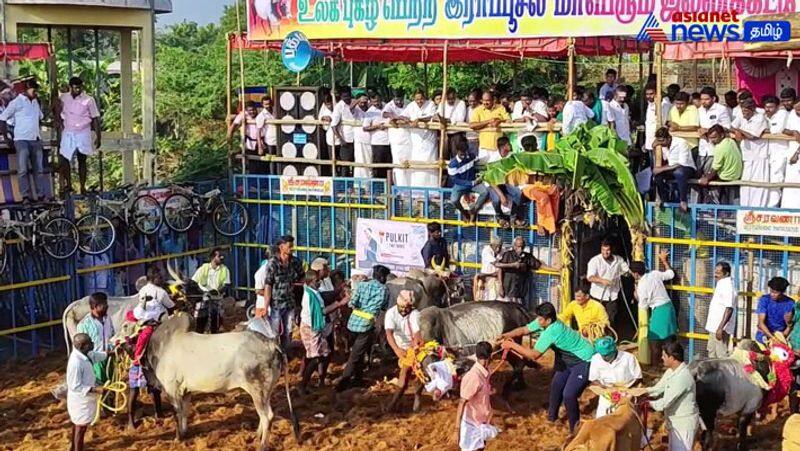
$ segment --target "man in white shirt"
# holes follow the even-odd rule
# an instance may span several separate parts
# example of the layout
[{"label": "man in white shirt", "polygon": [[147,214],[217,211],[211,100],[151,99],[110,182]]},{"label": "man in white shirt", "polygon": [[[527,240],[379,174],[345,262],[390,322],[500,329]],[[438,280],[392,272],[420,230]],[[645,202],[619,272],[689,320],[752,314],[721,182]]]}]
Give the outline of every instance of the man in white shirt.
[{"label": "man in white shirt", "polygon": [[[14,125],[13,140],[17,158],[17,172],[20,194],[24,203],[37,201],[44,196],[46,181],[44,174],[44,153],[40,133],[40,120],[44,117],[38,99],[38,83],[32,79],[26,82],[26,89],[23,93],[16,96],[0,114],[0,134],[5,137],[8,133],[7,123],[13,121]],[[34,178],[34,186],[31,190],[28,172],[32,167]]]},{"label": "man in white shirt", "polygon": [[174,303],[167,292],[162,286],[164,282],[163,276],[157,266],[152,266],[148,269],[147,282],[138,292],[139,302],[133,311],[133,315],[138,322],[145,323],[158,322],[161,316],[168,313],[168,310],[175,307]]},{"label": "man in white shirt", "polygon": [[502,300],[504,296],[502,284],[502,270],[494,266],[494,262],[498,260],[502,251],[502,239],[496,235],[492,235],[489,244],[485,245],[481,253],[481,267],[479,272],[474,276],[473,287],[473,300],[478,301],[487,301]]},{"label": "man in white shirt", "polygon": [[606,81],[599,90],[599,95],[600,99],[607,99],[611,96],[615,96],[615,91],[618,87],[617,78],[617,71],[611,68],[606,71],[605,77]]},{"label": "man in white shirt", "polygon": [[631,273],[636,281],[636,288],[635,293],[640,309],[651,309],[648,325],[648,335],[650,356],[651,362],[656,362],[665,343],[674,340],[677,333],[677,314],[663,282],[674,280],[675,274],[669,263],[669,254],[666,249],[662,249],[658,257],[661,264],[665,267],[666,271],[653,270],[648,272],[643,261],[635,261],[631,263],[630,268]]},{"label": "man in white shirt", "polygon": [[[356,97],[354,106],[352,110],[354,120],[361,122],[361,127],[353,127],[354,162],[364,164],[372,164],[371,133],[363,127],[367,124],[367,111],[369,108],[369,101],[368,96],[364,93],[359,93]],[[354,168],[353,175],[357,178],[363,178],[368,179],[372,177],[372,169],[369,167],[359,166]]]},{"label": "man in white shirt", "polygon": [[562,130],[561,132],[562,136],[566,136],[583,124],[594,118],[594,112],[587,104],[589,97],[585,96],[584,88],[576,87],[575,99],[568,101],[564,106],[563,111]]},{"label": "man in white shirt", "polygon": [[[257,106],[255,102],[249,102],[245,107],[245,111],[238,114],[231,123],[227,132],[227,142],[232,142],[234,132],[240,127],[244,127],[245,132],[244,135],[243,148],[246,154],[253,155],[258,153],[258,143],[260,140],[260,132],[256,124],[257,112]],[[258,162],[254,164],[248,159],[247,164],[248,170],[255,171],[259,169]]]},{"label": "man in white shirt", "polygon": [[661,123],[657,123],[657,114],[655,102],[655,87],[651,85],[646,87],[645,92],[645,96],[647,103],[647,107],[645,121],[645,137],[644,148],[651,154],[651,158],[655,159],[655,154],[652,154],[654,148],[655,134],[658,129],[666,125],[668,118],[670,109],[672,105],[667,95],[662,98],[661,111]]},{"label": "man in white shirt", "polygon": [[[331,153],[335,143],[337,147],[341,144],[337,141],[335,141],[335,135],[333,129],[330,125],[333,108],[333,100],[331,95],[327,94],[323,100],[323,104],[320,108],[318,114],[317,119],[323,122],[322,129],[325,135],[325,145],[320,153],[320,159],[325,160],[329,160],[332,154]],[[330,168],[323,166],[322,170],[324,175],[330,175]]]},{"label": "man in white shirt", "polygon": [[[392,163],[396,165],[402,164],[406,161],[411,160],[411,142],[408,129],[404,127],[393,127],[388,129],[388,135],[392,157]],[[394,123],[402,120],[402,115],[406,107],[403,91],[397,90],[392,101],[387,103],[383,110],[383,117]],[[408,169],[394,168],[392,172],[394,185],[399,186],[410,186],[410,180],[412,171]]]},{"label": "man in white shirt", "polygon": [[[749,90],[743,88],[738,91],[737,95],[738,101],[738,105],[732,109],[732,120],[742,117],[742,102],[747,99],[751,99],[755,104],[755,100],[752,94]],[[766,110],[757,106],[754,111],[758,114],[764,114]]]},{"label": "man in white shirt", "polygon": [[89,425],[93,422],[97,412],[97,397],[102,394],[103,388],[97,387],[92,362],[105,360],[106,354],[93,351],[94,344],[89,336],[84,333],[78,333],[73,338],[74,347],[69,358],[66,374],[67,388],[67,408],[70,420],[73,425],[71,431],[71,450],[82,451],[84,447],[84,437]]},{"label": "man in white shirt", "polygon": [[727,108],[721,104],[717,102],[717,95],[715,89],[711,87],[704,87],[700,92],[701,106],[698,110],[699,127],[698,132],[702,138],[699,141],[697,168],[699,177],[709,172],[713,163],[713,154],[714,146],[706,139],[706,135],[709,129],[715,125],[720,125],[726,130],[730,129],[732,121]]},{"label": "man in white shirt", "polygon": [[[342,124],[342,121],[354,121],[352,110],[352,95],[349,87],[344,87],[340,89],[339,96],[340,100],[334,107],[331,117],[331,126],[337,139],[341,144],[336,150],[337,154],[335,156],[337,161],[355,162],[354,137],[353,126]],[[352,177],[353,173],[353,167],[340,165],[337,168],[337,175],[341,177]]]},{"label": "man in white shirt", "polygon": [[[789,141],[784,139],[768,139],[767,142],[769,158],[770,177],[769,179],[770,183],[783,183],[785,179],[786,168],[789,156]],[[779,135],[786,129],[786,125],[789,112],[782,108],[780,101],[776,96],[769,96],[764,99],[765,116],[769,129],[769,133]],[[771,208],[780,208],[782,189],[780,188],[769,189],[769,198],[767,206]]]},{"label": "man in white shirt", "polygon": [[[734,139],[739,142],[743,163],[742,182],[749,181],[767,183],[770,179],[768,142],[760,137],[769,129],[765,116],[756,112],[756,106],[753,99],[746,98],[740,102],[741,116],[734,119],[731,129]],[[747,186],[743,184],[740,188],[740,205],[752,207],[766,207],[769,201],[769,189],[760,187]]]},{"label": "man in white shirt", "polygon": [[[272,100],[268,95],[262,98],[262,109],[256,117],[256,125],[260,138],[257,143],[258,155],[262,156],[267,155],[278,156],[277,143],[277,126],[273,124],[266,124],[266,121],[276,119],[272,112]],[[268,167],[266,163],[255,166],[263,172],[252,172],[259,173],[266,173],[266,169],[269,169],[269,173],[273,175],[277,175],[277,164],[271,163]]]},{"label": "man in white shirt", "polygon": [[[364,123],[364,130],[370,133],[370,141],[372,152],[372,163],[392,163],[392,156],[390,144],[388,126],[390,120],[383,116],[383,112],[384,106],[380,95],[375,93],[370,100],[371,104],[365,116]],[[373,173],[376,178],[386,179],[389,170],[386,168],[374,168]]]},{"label": "man in white shirt", "polygon": [[624,87],[620,86],[615,89],[615,95],[613,100],[609,102],[607,116],[609,127],[614,130],[619,138],[624,141],[630,146],[632,142],[630,124],[630,111],[626,102],[627,92]]},{"label": "man in white shirt", "polygon": [[[446,93],[445,100],[437,105],[437,111],[434,120],[443,124],[451,125],[457,123],[463,123],[468,122],[467,117],[467,108],[464,101],[456,98],[456,94],[454,88],[448,88]],[[451,139],[457,135],[464,135],[464,132],[449,130],[447,132],[447,142],[445,148],[444,160],[448,160],[458,152],[454,145],[459,141]]]},{"label": "man in white shirt", "polygon": [[[477,90],[472,90],[467,98],[466,122],[472,117],[473,112],[481,103],[481,91]],[[479,133],[475,131],[471,130],[466,132],[466,136],[470,155],[474,157],[478,157],[479,147]]]},{"label": "man in white shirt", "polygon": [[658,203],[674,201],[672,194],[672,183],[676,184],[681,212],[688,212],[689,180],[695,176],[696,169],[689,144],[685,139],[678,137],[672,137],[667,127],[662,127],[655,134],[655,146],[662,148],[662,158],[667,159],[666,163],[654,168],[653,173],[659,196]]},{"label": "man in white shirt", "polygon": [[[386,311],[384,325],[387,342],[400,361],[405,360],[408,349],[422,344],[419,322],[419,311],[414,308],[414,296],[412,291],[402,290],[398,296],[396,305]],[[405,391],[412,376],[412,368],[401,365],[399,380],[400,389],[394,395],[388,407],[389,412],[395,411],[400,398]]]},{"label": "man in white shirt", "polygon": [[[638,361],[634,355],[625,351],[618,351],[615,341],[612,337],[606,336],[598,339],[593,343],[597,353],[592,356],[589,373],[589,381],[604,388],[631,387],[642,379],[642,372]],[[602,396],[599,399],[595,417],[599,418],[608,414],[612,405],[609,400]]]},{"label": "man in white shirt", "polygon": [[614,325],[614,320],[618,310],[618,299],[621,289],[621,276],[629,273],[629,264],[620,256],[613,254],[612,243],[608,240],[604,239],[601,244],[600,253],[588,261],[586,279],[591,283],[590,294],[592,298],[602,303],[606,310],[611,325]]},{"label": "man in white shirt", "polygon": [[720,262],[715,267],[714,276],[716,284],[712,298],[708,308],[708,313],[705,328],[709,335],[707,349],[709,358],[728,358],[728,342],[735,330],[735,320],[733,316],[737,295],[731,275],[731,265],[726,262]]}]

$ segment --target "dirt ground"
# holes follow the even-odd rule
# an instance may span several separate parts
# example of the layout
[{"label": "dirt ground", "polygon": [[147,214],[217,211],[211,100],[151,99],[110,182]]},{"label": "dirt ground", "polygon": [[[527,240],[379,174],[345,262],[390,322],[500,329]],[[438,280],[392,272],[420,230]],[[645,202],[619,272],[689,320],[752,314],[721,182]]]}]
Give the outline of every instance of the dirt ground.
[{"label": "dirt ground", "polygon": [[[456,446],[448,443],[454,432],[454,420],[457,402],[450,398],[434,403],[430,397],[424,397],[421,413],[411,414],[411,394],[404,398],[399,415],[382,412],[395,388],[385,380],[394,376],[394,368],[374,368],[370,375],[375,382],[370,389],[352,389],[335,398],[330,388],[315,389],[306,397],[292,396],[301,421],[302,443],[298,445],[292,436],[282,381],[272,398],[276,415],[270,439],[271,450],[457,450]],[[107,416],[89,430],[86,443],[88,449],[112,450],[119,449],[155,450],[253,449],[258,418],[248,395],[241,390],[224,395],[201,395],[193,398],[193,410],[189,420],[189,438],[179,443],[174,441],[175,423],[171,416],[158,423],[153,417],[153,409],[149,396],[144,396],[144,417],[137,431],[125,429],[125,415]],[[68,449],[68,432],[70,425],[65,404],[54,399],[49,390],[63,380],[66,362],[63,352],[43,356],[37,360],[3,365],[0,372],[0,449],[19,450]],[[493,422],[501,431],[497,439],[489,443],[488,450],[557,450],[563,445],[568,433],[565,417],[555,425],[546,421],[547,388],[551,377],[551,356],[547,355],[541,369],[527,369],[525,375],[528,388],[511,396],[510,410],[493,397],[495,412]],[[754,426],[751,450],[779,450],[783,423],[789,412],[784,404],[776,420]],[[587,391],[581,401],[584,420],[590,418],[596,405],[595,396]],[[735,438],[731,435],[721,435],[718,450],[735,449]],[[665,450],[664,435],[660,430],[653,440],[654,450]],[[509,367],[492,378],[497,388],[510,376]],[[659,414],[651,414],[649,427],[660,429],[663,422]],[[297,385],[297,360],[291,363],[293,373],[291,385]],[[334,365],[331,371],[335,377],[341,372],[341,365]],[[659,374],[646,370],[648,382]]]}]

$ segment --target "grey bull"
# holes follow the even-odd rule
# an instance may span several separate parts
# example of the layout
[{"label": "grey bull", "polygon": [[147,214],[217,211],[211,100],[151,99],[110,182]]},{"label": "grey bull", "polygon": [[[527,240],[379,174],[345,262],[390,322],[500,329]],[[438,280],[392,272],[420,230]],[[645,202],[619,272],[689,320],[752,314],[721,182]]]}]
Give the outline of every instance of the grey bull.
[{"label": "grey bull", "polygon": [[[153,334],[143,359],[143,364],[148,381],[167,395],[175,410],[178,440],[184,438],[188,430],[187,418],[190,408],[190,394],[195,393],[223,393],[239,388],[247,392],[252,398],[259,417],[258,435],[260,439],[259,449],[264,450],[268,447],[269,431],[273,417],[270,398],[279,378],[284,355],[280,352],[277,341],[252,331],[231,332],[212,335],[205,335],[192,332],[192,320],[186,313],[178,313],[162,323]],[[299,440],[299,425],[296,418],[292,413],[295,436]],[[291,412],[291,399],[286,386],[287,399]],[[284,382],[288,385],[288,374]]]},{"label": "grey bull", "polygon": [[[420,311],[420,334],[423,342],[436,341],[454,352],[459,361],[458,366],[474,353],[475,344],[484,340],[492,344],[501,334],[527,324],[533,319],[519,304],[494,301],[485,302],[474,302],[458,304],[448,308],[430,307]],[[504,397],[511,388],[524,388],[523,372],[525,361],[513,355],[509,355],[508,360],[514,369],[512,378],[504,388]],[[415,393],[414,407],[417,411],[421,390],[420,386]],[[429,362],[423,362],[424,366]]]}]

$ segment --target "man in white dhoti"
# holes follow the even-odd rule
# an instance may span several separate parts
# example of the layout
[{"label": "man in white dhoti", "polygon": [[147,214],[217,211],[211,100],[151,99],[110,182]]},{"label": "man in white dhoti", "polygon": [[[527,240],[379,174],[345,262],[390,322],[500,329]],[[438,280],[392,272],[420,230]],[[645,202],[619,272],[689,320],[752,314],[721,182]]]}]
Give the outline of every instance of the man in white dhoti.
[{"label": "man in white dhoti", "polygon": [[[339,94],[340,101],[334,107],[332,112],[330,125],[333,129],[337,139],[341,142],[341,146],[336,148],[336,152],[335,159],[339,161],[354,162],[354,134],[352,125],[341,124],[344,121],[354,121],[351,104],[352,98],[351,92],[349,87],[341,87]],[[351,177],[353,173],[352,166],[338,165],[336,174],[340,177]]]},{"label": "man in white dhoti", "polygon": [[[412,127],[408,129],[411,145],[411,161],[424,162],[433,162],[438,160],[438,138],[436,132],[428,129],[415,128],[418,124],[430,122],[436,113],[436,108],[432,101],[428,101],[423,90],[418,90],[414,96],[414,101],[407,105],[402,114],[403,119]],[[439,187],[439,182],[437,169],[415,169],[411,171],[410,185],[417,187]]]},{"label": "man in white dhoti", "polygon": [[[85,194],[85,188],[87,174],[86,165],[87,157],[93,155],[101,143],[101,135],[100,114],[94,99],[83,92],[83,81],[77,77],[72,77],[69,82],[69,92],[61,95],[56,105],[54,118],[61,133],[61,139],[59,149],[60,157],[60,173],[62,190],[67,191],[71,190],[71,161],[77,155],[80,190],[80,194]],[[94,142],[92,140],[92,129],[95,133]]]},{"label": "man in white dhoti", "polygon": [[[789,160],[786,169],[785,183],[800,183],[800,144],[800,98],[794,104],[792,112],[788,112],[784,133],[793,137],[794,141],[789,141]],[[781,208],[800,208],[800,188],[787,188],[783,189]]]},{"label": "man in white dhoti", "polygon": [[66,376],[68,390],[67,395],[67,408],[70,420],[73,424],[71,435],[71,451],[83,451],[84,437],[89,425],[94,421],[97,409],[97,398],[102,392],[102,388],[96,387],[92,361],[96,360],[100,361],[106,359],[106,354],[93,351],[94,345],[90,337],[83,333],[78,333],[73,338],[73,349],[70,355],[67,367]]},{"label": "man in white dhoti", "polygon": [[670,342],[665,345],[662,351],[662,360],[667,370],[655,386],[648,388],[648,395],[659,398],[649,403],[653,410],[664,412],[669,432],[669,451],[688,451],[692,450],[700,418],[696,402],[695,383],[690,371],[684,361],[684,353],[683,348],[678,342]]},{"label": "man in white dhoti", "polygon": [[[756,106],[753,99],[745,99],[740,102],[741,114],[733,120],[731,131],[734,137],[740,144],[743,162],[742,182],[769,182],[769,157],[767,145],[767,141],[760,137],[768,128],[767,122],[763,115],[756,112]],[[766,188],[750,186],[743,184],[740,189],[740,205],[752,207],[766,207],[769,200],[769,190]]]},{"label": "man in white dhoti", "polygon": [[[393,164],[402,164],[406,161],[411,160],[411,142],[408,129],[401,127],[392,127],[388,129],[388,135]],[[387,103],[383,110],[383,117],[389,119],[393,125],[397,125],[401,120],[403,112],[406,108],[403,91],[399,90],[395,92],[393,100]],[[410,180],[411,170],[395,168],[392,173],[394,180],[394,185],[399,186],[410,186]]]},{"label": "man in white dhoti", "polygon": [[[368,124],[367,112],[369,108],[369,99],[365,93],[361,93],[356,96],[356,105],[353,109],[353,116],[354,120],[363,122],[361,127],[353,127],[354,145],[354,159],[356,163],[365,164],[372,164],[371,132],[365,130],[364,126]],[[363,167],[356,166],[353,172],[355,178],[372,178],[372,169],[368,167]]]},{"label": "man in white dhoti", "polygon": [[[789,155],[789,141],[782,139],[767,139],[769,159],[770,176],[769,179],[770,183],[782,183],[784,182]],[[774,96],[769,96],[764,99],[765,116],[768,124],[770,134],[782,134],[786,127],[787,119],[789,112],[782,108],[780,100]],[[774,188],[769,190],[769,194],[768,207],[775,208],[780,206],[782,188]]]}]

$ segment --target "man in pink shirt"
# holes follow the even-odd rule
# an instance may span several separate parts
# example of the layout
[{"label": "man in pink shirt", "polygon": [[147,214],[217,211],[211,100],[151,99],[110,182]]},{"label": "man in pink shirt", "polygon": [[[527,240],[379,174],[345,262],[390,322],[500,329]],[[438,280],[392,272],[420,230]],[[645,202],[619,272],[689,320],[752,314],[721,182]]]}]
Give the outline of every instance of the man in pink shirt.
[{"label": "man in pink shirt", "polygon": [[486,441],[496,437],[498,430],[490,424],[492,413],[490,398],[492,391],[490,380],[489,364],[492,353],[492,346],[487,342],[479,342],[476,346],[476,355],[477,361],[462,379],[460,389],[460,401],[457,412],[456,430],[458,443],[462,451],[470,451],[484,449]]},{"label": "man in pink shirt", "polygon": [[[83,92],[83,81],[77,77],[72,77],[69,81],[69,92],[61,95],[55,107],[55,119],[61,134],[60,147],[60,173],[62,196],[72,190],[71,167],[73,158],[77,155],[80,189],[80,194],[85,194],[87,173],[86,166],[87,157],[95,154],[95,149],[100,147],[101,139],[101,133],[100,114],[94,99]],[[95,133],[94,142],[92,140],[92,129]]]}]

